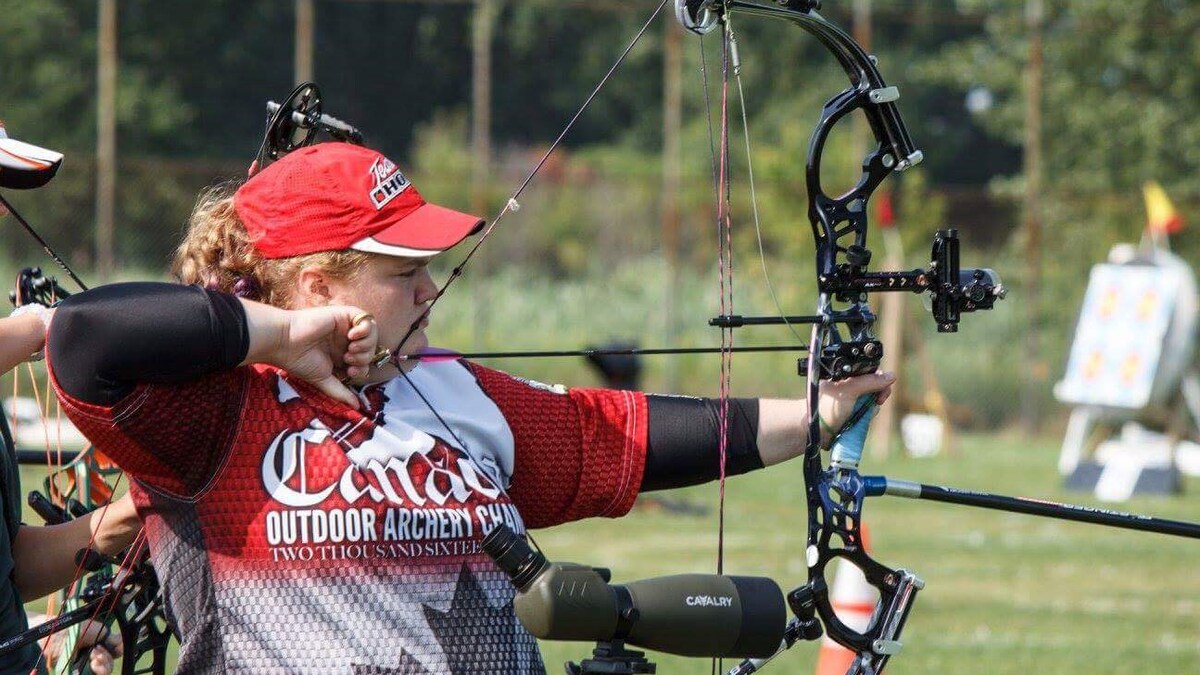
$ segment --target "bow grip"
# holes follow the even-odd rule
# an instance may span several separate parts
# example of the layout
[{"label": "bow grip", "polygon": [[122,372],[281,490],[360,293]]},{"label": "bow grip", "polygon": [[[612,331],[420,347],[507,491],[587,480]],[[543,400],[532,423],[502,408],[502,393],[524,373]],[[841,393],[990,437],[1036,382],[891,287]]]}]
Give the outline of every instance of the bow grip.
[{"label": "bow grip", "polygon": [[831,465],[835,467],[852,469],[857,467],[862,456],[868,430],[870,423],[878,410],[875,393],[861,395],[856,401],[854,411],[851,416],[853,422],[848,428],[844,428],[834,440],[831,446]]}]

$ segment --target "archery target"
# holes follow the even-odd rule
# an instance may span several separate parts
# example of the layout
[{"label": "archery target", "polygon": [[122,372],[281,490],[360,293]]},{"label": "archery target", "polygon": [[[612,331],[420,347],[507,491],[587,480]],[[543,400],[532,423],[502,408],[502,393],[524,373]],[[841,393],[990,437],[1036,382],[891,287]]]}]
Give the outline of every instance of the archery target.
[{"label": "archery target", "polygon": [[1164,343],[1177,300],[1178,286],[1169,270],[1154,266],[1101,264],[1093,267],[1064,377],[1054,391],[1061,402],[1078,405],[1093,405],[1140,410],[1150,403],[1152,390],[1163,353]]}]

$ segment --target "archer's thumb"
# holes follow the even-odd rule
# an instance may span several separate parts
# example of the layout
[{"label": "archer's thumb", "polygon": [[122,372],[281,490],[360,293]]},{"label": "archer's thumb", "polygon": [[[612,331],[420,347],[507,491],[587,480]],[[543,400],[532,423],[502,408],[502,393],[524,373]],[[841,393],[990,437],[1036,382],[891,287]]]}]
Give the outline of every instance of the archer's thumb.
[{"label": "archer's thumb", "polygon": [[856,398],[864,394],[884,391],[896,381],[895,373],[883,371],[852,378],[846,381],[846,393]]},{"label": "archer's thumb", "polygon": [[337,400],[343,402],[357,410],[361,408],[360,402],[357,396],[344,384],[334,376],[330,375],[319,381],[313,384],[324,393]]}]

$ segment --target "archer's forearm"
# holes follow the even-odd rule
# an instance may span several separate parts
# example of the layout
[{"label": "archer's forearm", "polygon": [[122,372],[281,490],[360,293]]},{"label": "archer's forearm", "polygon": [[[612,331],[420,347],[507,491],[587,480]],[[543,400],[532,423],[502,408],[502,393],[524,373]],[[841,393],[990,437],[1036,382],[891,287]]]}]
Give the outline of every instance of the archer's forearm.
[{"label": "archer's forearm", "polygon": [[35,314],[27,314],[0,319],[0,372],[7,372],[41,349],[45,338],[45,327],[40,317]]},{"label": "archer's forearm", "polygon": [[769,466],[788,460],[803,454],[806,448],[809,426],[808,406],[805,399],[759,399],[759,421],[757,435],[758,450],[764,465]]},{"label": "archer's forearm", "polygon": [[243,304],[232,295],[176,284],[140,282],[108,285],[71,296],[59,305],[49,331],[48,346],[50,365],[60,386],[73,397],[96,405],[110,405],[124,398],[140,383],[163,384],[183,382],[233,368],[243,361],[250,343]]},{"label": "archer's forearm", "polygon": [[69,585],[79,576],[79,569],[75,559],[78,551],[89,546],[106,555],[115,555],[131,544],[141,526],[131,500],[127,495],[118,501],[60,525],[42,527],[23,525],[18,529],[13,548],[14,568],[13,577],[15,585],[23,600],[28,601],[41,597]]},{"label": "archer's forearm", "polygon": [[[645,491],[676,488],[716,480],[721,474],[722,418],[726,412],[720,400],[678,396],[647,395],[649,431],[647,453],[641,489]],[[742,474],[765,466],[759,448],[759,400],[734,398],[726,401],[728,416],[727,441],[725,445],[726,475]]]}]

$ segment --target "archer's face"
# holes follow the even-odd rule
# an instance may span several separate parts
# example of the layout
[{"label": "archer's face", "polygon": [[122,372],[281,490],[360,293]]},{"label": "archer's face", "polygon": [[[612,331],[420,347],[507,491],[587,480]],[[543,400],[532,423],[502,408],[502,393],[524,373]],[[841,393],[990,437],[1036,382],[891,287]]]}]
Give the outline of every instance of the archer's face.
[{"label": "archer's face", "polygon": [[428,317],[422,320],[416,329],[401,346],[400,342],[413,324],[420,318],[436,295],[437,289],[427,269],[428,258],[404,258],[381,255],[372,255],[365,270],[350,279],[329,281],[332,304],[343,304],[356,306],[374,315],[379,332],[379,345],[399,354],[416,354],[429,345],[425,330],[428,324]]}]

